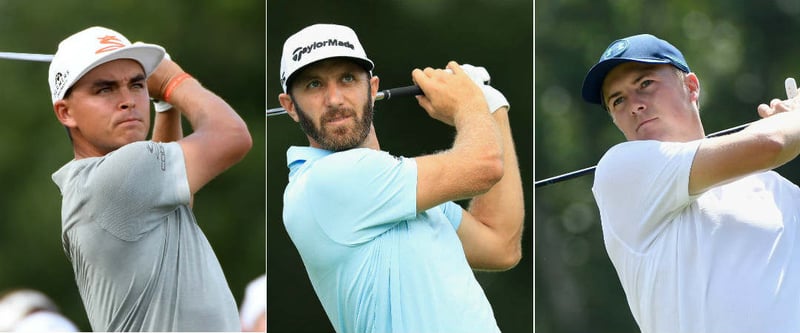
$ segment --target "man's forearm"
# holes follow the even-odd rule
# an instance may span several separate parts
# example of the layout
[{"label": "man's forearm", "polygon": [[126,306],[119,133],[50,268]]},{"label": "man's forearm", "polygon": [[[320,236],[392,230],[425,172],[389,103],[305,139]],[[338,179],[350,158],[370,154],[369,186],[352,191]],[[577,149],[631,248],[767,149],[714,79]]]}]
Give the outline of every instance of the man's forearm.
[{"label": "man's forearm", "polygon": [[187,120],[192,128],[192,133],[210,131],[215,133],[215,135],[238,134],[239,131],[246,130],[246,125],[236,112],[223,100],[217,95],[203,87],[198,81],[191,79],[191,81],[184,83],[178,87],[173,95],[171,102],[182,114]]},{"label": "man's forearm", "polygon": [[499,127],[503,138],[503,148],[504,171],[502,179],[498,182],[487,192],[472,199],[469,206],[469,212],[485,225],[492,229],[506,241],[507,251],[521,252],[521,239],[525,210],[521,178],[516,154],[509,124],[508,113],[504,110],[498,110],[493,116]]},{"label": "man's forearm", "polygon": [[156,112],[154,122],[152,140],[158,142],[173,142],[181,139],[183,136],[180,111],[174,107],[170,109],[162,112]]},{"label": "man's forearm", "polygon": [[502,136],[496,124],[485,109],[476,114],[459,116],[455,123],[457,133],[453,145],[449,150],[435,154],[416,158],[418,172],[417,191],[417,211],[421,212],[445,202],[470,198],[488,191],[502,176]]}]

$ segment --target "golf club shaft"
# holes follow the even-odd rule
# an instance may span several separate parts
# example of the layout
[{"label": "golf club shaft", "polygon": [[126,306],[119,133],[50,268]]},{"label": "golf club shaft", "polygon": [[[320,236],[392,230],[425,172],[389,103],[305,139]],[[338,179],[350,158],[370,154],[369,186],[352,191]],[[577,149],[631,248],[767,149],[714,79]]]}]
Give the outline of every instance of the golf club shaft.
[{"label": "golf club shaft", "polygon": [[[375,100],[389,99],[396,96],[404,96],[423,95],[422,89],[415,85],[408,86],[384,90],[377,93]],[[19,60],[27,61],[48,62],[52,62],[53,55],[47,54],[22,53],[14,52],[0,52],[0,59]],[[286,113],[285,109],[281,108],[275,108],[266,110],[267,116],[272,116]]]},{"label": "golf club shaft", "polygon": [[19,60],[29,61],[46,62],[50,62],[54,55],[44,54],[23,53],[11,52],[0,52],[0,59]]},{"label": "golf club shaft", "polygon": [[[535,188],[553,184],[575,178],[585,175],[593,173],[597,165],[593,166],[556,176],[541,180],[535,182]],[[747,123],[742,125],[741,125],[707,135],[706,138],[716,137],[733,133],[740,131],[750,125],[752,123]]]},{"label": "golf club shaft", "polygon": [[[424,95],[422,91],[419,87],[415,85],[410,85],[412,86],[407,86],[383,90],[377,93],[375,99],[376,101],[383,100],[387,100],[393,97]],[[285,109],[281,107],[276,108],[267,109],[266,113],[268,117],[287,113]]]}]

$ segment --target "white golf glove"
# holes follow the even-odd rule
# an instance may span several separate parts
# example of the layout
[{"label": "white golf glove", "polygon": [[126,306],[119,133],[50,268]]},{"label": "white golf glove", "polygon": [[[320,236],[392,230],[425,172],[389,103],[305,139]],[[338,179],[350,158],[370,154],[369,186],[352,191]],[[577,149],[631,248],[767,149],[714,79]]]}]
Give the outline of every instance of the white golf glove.
[{"label": "white golf glove", "polygon": [[[154,110],[157,112],[163,112],[173,108],[173,107],[170,103],[156,99],[151,99],[152,101],[154,106]],[[165,53],[165,54],[164,58],[167,59],[171,60],[171,58],[168,53]]]},{"label": "white golf glove", "polygon": [[464,64],[460,66],[470,78],[479,86],[483,93],[489,107],[490,112],[493,113],[498,109],[504,106],[510,109],[510,105],[504,95],[496,89],[489,85],[491,78],[487,70],[483,67],[478,67],[468,64]]},{"label": "white golf glove", "polygon": [[152,99],[153,104],[156,112],[163,112],[173,108],[173,107],[170,103],[156,99]]},{"label": "white golf glove", "polygon": [[491,78],[489,74],[484,67],[476,66],[478,67],[468,64],[464,64],[460,66],[470,78],[479,86],[483,85],[487,85],[491,83]]}]

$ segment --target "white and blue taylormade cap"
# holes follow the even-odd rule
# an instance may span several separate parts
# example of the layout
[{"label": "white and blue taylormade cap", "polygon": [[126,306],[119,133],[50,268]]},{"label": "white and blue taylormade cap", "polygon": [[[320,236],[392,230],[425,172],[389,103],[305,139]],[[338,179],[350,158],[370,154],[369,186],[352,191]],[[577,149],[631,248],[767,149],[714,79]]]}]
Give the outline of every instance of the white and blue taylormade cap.
[{"label": "white and blue taylormade cap", "polygon": [[318,61],[331,58],[342,57],[350,58],[362,66],[371,74],[374,64],[367,56],[354,31],[350,28],[345,26],[332,24],[315,24],[301,30],[288,38],[284,44],[281,61],[280,78],[282,87],[285,94],[293,75],[306,66]]},{"label": "white and blue taylormade cap", "polygon": [[597,63],[588,72],[583,82],[582,96],[585,101],[595,104],[601,104],[602,96],[602,84],[607,74],[615,67],[620,64],[631,61],[635,62],[655,64],[670,64],[684,72],[690,72],[689,67],[681,52],[671,44],[650,34],[640,34],[617,40],[610,44],[603,53]]}]

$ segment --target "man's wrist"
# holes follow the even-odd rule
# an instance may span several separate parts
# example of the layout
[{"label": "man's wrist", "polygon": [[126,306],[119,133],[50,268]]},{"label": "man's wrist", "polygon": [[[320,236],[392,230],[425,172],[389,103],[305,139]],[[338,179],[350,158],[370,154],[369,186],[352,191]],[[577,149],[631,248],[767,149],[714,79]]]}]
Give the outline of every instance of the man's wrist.
[{"label": "man's wrist", "polygon": [[166,85],[164,89],[163,96],[164,101],[169,103],[171,99],[173,93],[176,88],[180,85],[187,79],[193,78],[191,75],[185,72],[184,72],[172,77]]}]

